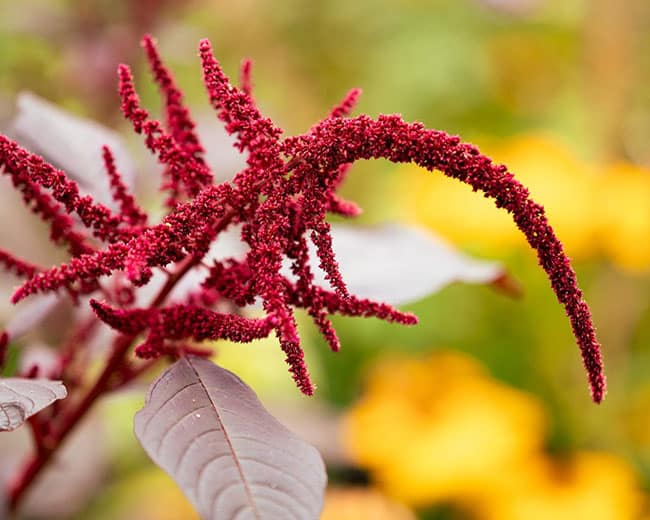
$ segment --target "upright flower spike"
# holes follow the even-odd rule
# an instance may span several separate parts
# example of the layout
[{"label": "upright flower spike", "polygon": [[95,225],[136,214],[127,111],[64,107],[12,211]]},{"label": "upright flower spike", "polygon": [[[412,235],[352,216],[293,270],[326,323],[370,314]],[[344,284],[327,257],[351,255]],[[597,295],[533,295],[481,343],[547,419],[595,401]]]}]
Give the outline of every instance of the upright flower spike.
[{"label": "upright flower spike", "polygon": [[[192,124],[186,121],[183,126],[178,120],[179,105],[173,104],[175,118],[171,120],[173,125],[172,132],[176,131],[178,138],[185,141],[178,142],[173,135],[166,132],[160,121],[150,118],[148,112],[140,105],[140,101],[135,89],[133,78],[130,69],[125,65],[120,65],[118,69],[119,83],[119,91],[122,102],[121,108],[124,115],[132,124],[135,131],[144,134],[146,146],[157,156],[160,162],[166,166],[166,175],[170,179],[163,184],[163,189],[170,191],[170,197],[167,201],[167,205],[173,208],[176,204],[179,197],[185,194],[189,197],[196,196],[204,186],[212,184],[212,175],[200,156],[197,146],[192,140],[193,133],[187,130],[186,125]],[[162,74],[161,70],[155,69],[154,73]],[[173,98],[177,102],[181,102]]]},{"label": "upright flower spike", "polygon": [[[495,165],[474,147],[442,132],[427,129],[418,123],[408,124],[397,116],[348,118],[360,92],[352,89],[327,117],[301,136],[282,139],[282,131],[260,112],[251,96],[249,61],[242,64],[240,89],[232,85],[218,63],[207,40],[201,41],[199,50],[204,80],[210,102],[241,152],[248,152],[247,165],[231,182],[213,185],[212,174],[202,158],[202,149],[179,90],[162,62],[151,37],[145,37],[143,45],[166,104],[166,129],[141,107],[128,66],[118,68],[123,113],[166,169],[168,179],[164,186],[170,193],[169,211],[159,224],[149,225],[122,184],[107,148],[103,155],[120,212],[118,216],[82,196],[65,175],[1,136],[0,141],[0,164],[38,216],[51,223],[52,239],[69,244],[73,260],[44,272],[5,253],[0,260],[6,267],[28,278],[13,296],[15,302],[31,294],[66,289],[72,294],[91,293],[100,288],[100,278],[124,270],[130,291],[148,282],[155,269],[164,269],[169,290],[191,268],[201,264],[214,240],[236,223],[242,224],[241,239],[251,247],[244,258],[213,262],[200,286],[179,302],[166,304],[167,290],[153,300],[149,308],[129,309],[130,299],[123,301],[122,308],[91,302],[98,318],[128,337],[148,331],[146,341],[135,351],[142,357],[155,357],[181,348],[179,341],[224,338],[247,342],[275,331],[296,384],[308,396],[315,391],[306,367],[294,316],[295,308],[305,308],[333,351],[341,347],[328,315],[373,317],[406,325],[416,324],[416,317],[381,303],[349,295],[334,254],[327,212],[353,216],[361,210],[335,195],[351,164],[360,159],[382,158],[395,162],[413,162],[429,170],[438,170],[479,190],[509,212],[535,251],[568,315],[586,366],[593,400],[600,403],[606,391],[601,356],[588,309],[564,250],[548,223],[542,207],[531,200],[528,192],[504,166]],[[241,317],[238,310],[228,315],[212,310],[216,302],[229,303],[236,309],[253,303],[260,298],[267,316],[254,320]],[[308,245],[310,239],[316,247],[318,260],[332,286],[331,291],[315,285]],[[81,233],[68,213],[76,212],[87,231]],[[291,260],[292,276],[287,276],[282,269],[284,260]],[[103,245],[101,249],[89,244],[92,237]],[[120,305],[118,297],[110,305]]]},{"label": "upright flower spike", "polygon": [[[213,54],[209,41],[202,40],[199,47],[206,87],[212,104],[226,124],[226,131],[237,136],[235,146],[241,151],[249,151],[248,168],[236,176],[234,181],[241,194],[249,199],[248,213],[250,220],[248,239],[251,251],[247,257],[256,276],[255,285],[267,312],[276,317],[278,324],[276,331],[294,379],[304,393],[311,395],[313,387],[307,372],[302,351],[299,345],[297,329],[293,312],[287,303],[288,298],[279,272],[282,264],[282,257],[289,245],[288,236],[292,227],[288,214],[292,206],[290,184],[285,178],[288,171],[281,154],[279,139],[282,131],[274,125],[270,119],[264,118],[248,94],[232,86]],[[269,196],[261,205],[257,203],[260,193]],[[334,265],[331,261],[326,267]]]},{"label": "upright flower spike", "polygon": [[[270,119],[263,117],[247,90],[241,90],[232,85],[213,54],[210,42],[206,39],[200,41],[199,48],[204,82],[210,102],[221,120],[225,123],[227,133],[236,136],[235,147],[241,152],[248,152],[247,162],[248,167],[234,177],[235,184],[250,203],[254,195],[259,198],[260,194],[266,195],[274,184],[281,183],[287,170],[280,152],[280,137],[283,131],[274,125]],[[257,205],[255,203],[248,211],[253,211]]]},{"label": "upright flower spike", "polygon": [[170,180],[167,189],[171,190],[172,196],[169,202],[173,207],[179,194],[186,193],[190,196],[194,196],[204,187],[212,184],[213,179],[212,174],[206,166],[203,158],[205,151],[195,130],[195,126],[188,109],[184,106],[182,93],[176,85],[172,75],[162,62],[154,40],[151,36],[147,35],[142,39],[142,45],[146,52],[152,74],[164,99],[166,127],[178,147],[198,165],[191,170],[191,174],[182,178],[183,185],[179,185],[179,179],[173,170],[169,171]]},{"label": "upright flower spike", "polygon": [[361,89],[355,88],[349,91],[343,99],[338,105],[334,107],[330,113],[330,118],[335,118],[349,116],[353,109],[355,107],[362,92]]},{"label": "upright flower spike", "polygon": [[251,77],[252,61],[247,58],[242,61],[240,68],[240,83],[241,89],[247,96],[252,96],[252,79]]},{"label": "upright flower spike", "polygon": [[[279,157],[274,157],[273,152],[277,150],[279,138],[282,132],[270,119],[263,117],[247,92],[240,90],[231,84],[214,55],[209,41],[205,39],[199,43],[199,52],[202,64],[204,82],[212,105],[226,125],[226,129],[229,133],[237,135],[237,141],[235,145],[241,152],[248,150],[251,154],[248,163],[252,166],[280,166]],[[256,152],[263,155],[255,155]]]},{"label": "upright flower spike", "polygon": [[[351,163],[347,163],[340,166],[338,170],[336,179],[330,185],[326,191],[325,198],[327,199],[326,210],[332,213],[347,217],[354,217],[359,215],[362,210],[353,202],[345,200],[340,197],[336,194],[336,190],[344,181],[352,165]],[[345,96],[342,101],[331,110],[329,118],[334,118],[345,117],[349,116],[356,105],[362,92],[361,89],[356,88],[350,90]]]},{"label": "upright flower spike", "polygon": [[[150,35],[145,35],[142,41],[153,75],[165,99],[167,127],[175,140],[183,149],[200,163],[204,163],[203,156],[205,151],[195,131],[195,125],[191,118],[189,111],[183,104],[183,97],[168,69],[163,64],[158,52],[155,41]],[[210,180],[208,176],[205,180]]]},{"label": "upright flower spike", "polygon": [[113,154],[108,146],[102,147],[102,155],[106,171],[109,177],[113,200],[119,205],[121,217],[129,224],[133,226],[142,225],[146,223],[147,217],[146,213],[139,207],[125,185],[120,174],[117,170]]}]

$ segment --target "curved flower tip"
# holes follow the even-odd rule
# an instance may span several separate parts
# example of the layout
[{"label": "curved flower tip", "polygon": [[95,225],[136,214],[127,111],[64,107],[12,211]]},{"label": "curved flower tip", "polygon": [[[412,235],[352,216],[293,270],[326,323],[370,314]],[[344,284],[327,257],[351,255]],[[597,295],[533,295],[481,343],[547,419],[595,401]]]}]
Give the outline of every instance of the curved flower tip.
[{"label": "curved flower tip", "polygon": [[212,48],[210,40],[208,38],[204,38],[199,40],[199,52],[202,53],[210,53],[212,52]]},{"label": "curved flower tip", "polygon": [[252,83],[251,74],[252,64],[252,60],[246,58],[242,60],[240,67],[240,87],[242,91],[246,94],[250,96],[252,95]]},{"label": "curved flower tip", "polygon": [[157,44],[157,39],[152,36],[151,34],[147,33],[145,34],[144,34],[141,40],[141,45],[147,52],[148,54],[153,48],[155,51],[156,42]]},{"label": "curved flower tip", "polygon": [[148,118],[148,113],[140,107],[140,101],[135,89],[133,77],[130,67],[121,63],[118,67],[119,89],[119,94],[122,101],[121,105],[121,109],[126,119],[132,122],[134,130],[138,133],[142,132],[144,123]]},{"label": "curved flower tip", "polygon": [[154,310],[131,309],[127,310],[121,309],[115,309],[106,304],[94,299],[90,299],[90,304],[97,317],[112,328],[125,334],[134,335],[138,334],[148,327],[155,314]]},{"label": "curved flower tip", "polygon": [[605,397],[607,389],[606,378],[603,372],[603,366],[600,351],[600,346],[596,341],[592,347],[593,359],[591,364],[584,363],[589,375],[589,380],[592,399],[596,404],[600,404]]},{"label": "curved flower tip", "polygon": [[309,397],[311,397],[315,394],[316,386],[309,380],[303,380],[305,379],[296,382],[301,392],[305,395]]},{"label": "curved flower tip", "polygon": [[348,116],[356,105],[360,96],[361,96],[362,92],[361,88],[354,88],[350,90],[339,104],[333,108],[329,116],[333,118],[338,118]]},{"label": "curved flower tip", "polygon": [[604,398],[606,394],[606,379],[603,374],[599,374],[595,382],[592,383],[592,389],[591,391],[592,399],[596,404],[600,404]]},{"label": "curved flower tip", "polygon": [[148,218],[146,213],[138,206],[123,180],[121,173],[117,170],[115,159],[111,150],[107,145],[102,146],[102,155],[104,166],[109,178],[112,200],[115,201],[120,209],[120,217],[129,224],[134,226],[138,225],[145,224]]},{"label": "curved flower tip", "polygon": [[24,260],[19,258],[8,252],[0,249],[0,266],[3,266],[6,271],[12,272],[18,276],[23,277],[32,277],[36,273],[42,270],[41,268]]},{"label": "curved flower tip", "polygon": [[311,380],[304,358],[304,353],[299,343],[295,340],[291,341],[284,340],[280,338],[282,348],[286,354],[285,360],[289,367],[289,371],[300,391],[307,396],[313,396],[315,390],[315,386]]},{"label": "curved flower tip", "polygon": [[299,157],[315,169],[332,170],[361,159],[386,159],[396,163],[411,162],[431,171],[436,170],[471,186],[474,191],[481,191],[499,207],[511,214],[515,223],[537,254],[540,266],[545,270],[558,300],[564,307],[568,316],[587,371],[593,399],[599,403],[605,395],[605,382],[601,355],[589,309],[578,286],[576,276],[562,245],[548,221],[543,207],[532,200],[529,191],[502,165],[495,164],[473,145],[461,142],[459,138],[440,131],[426,129],[421,123],[407,123],[397,115],[374,118],[360,116],[350,119],[328,118],[315,127],[307,135],[288,143],[288,151],[295,157]]}]

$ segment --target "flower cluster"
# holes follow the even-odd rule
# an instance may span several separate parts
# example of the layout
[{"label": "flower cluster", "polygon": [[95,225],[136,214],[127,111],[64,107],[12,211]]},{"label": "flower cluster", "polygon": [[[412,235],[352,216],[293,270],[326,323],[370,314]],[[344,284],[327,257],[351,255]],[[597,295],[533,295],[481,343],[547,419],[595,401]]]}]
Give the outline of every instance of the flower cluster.
[{"label": "flower cluster", "polygon": [[[102,291],[107,302],[90,301],[97,316],[113,328],[133,338],[148,330],[145,342],[135,349],[141,357],[154,357],[176,351],[182,341],[225,338],[245,342],[276,332],[297,386],[307,395],[313,392],[296,328],[295,308],[305,308],[334,351],[341,347],[328,315],[370,316],[409,325],[417,322],[413,315],[349,294],[333,252],[328,213],[353,216],[359,213],[358,207],[335,194],[351,164],[360,159],[383,158],[397,163],[412,162],[428,170],[437,170],[466,183],[508,211],[533,248],[571,322],[588,373],[593,399],[598,403],[604,396],[605,384],[600,353],[589,311],[563,248],[546,219],[543,208],[531,200],[528,192],[504,166],[494,164],[473,146],[443,132],[425,129],[420,123],[406,123],[399,116],[348,117],[361,91],[352,90],[328,116],[302,136],[283,138],[281,129],[262,115],[251,96],[250,61],[242,64],[240,89],[230,83],[205,39],[199,45],[204,80],[210,102],[240,151],[247,154],[247,166],[230,181],[216,185],[180,90],[160,59],[154,41],[146,36],[142,43],[165,104],[164,122],[153,119],[140,103],[129,67],[119,66],[119,89],[123,114],[165,168],[162,185],[169,211],[159,224],[151,224],[123,184],[107,147],[103,152],[117,213],[79,193],[77,186],[66,175],[5,137],[0,137],[0,167],[22,193],[26,204],[50,225],[52,241],[67,245],[72,258],[61,266],[44,270],[0,250],[0,263],[27,279],[12,297],[15,303],[34,293],[65,290],[74,296]],[[132,308],[101,279],[122,271],[132,288],[147,284],[156,269],[175,280],[197,265],[208,271],[199,288],[183,302],[165,306],[163,294],[145,308]],[[206,260],[207,251],[220,234],[238,224],[248,250],[244,259]],[[308,249],[309,240],[316,246],[318,265],[325,273],[331,289],[315,285]],[[261,300],[266,316],[258,319],[243,318],[238,309]],[[290,277],[281,268],[285,261],[292,263]],[[234,313],[219,312],[227,302]]]},{"label": "flower cluster", "polygon": [[359,399],[345,414],[341,429],[343,442],[355,463],[368,471],[371,482],[387,495],[408,506],[422,508],[447,504],[456,510],[476,512],[471,518],[494,519],[568,519],[581,518],[600,519],[641,518],[640,512],[646,499],[640,491],[638,474],[630,463],[613,454],[599,451],[569,451],[558,454],[549,453],[546,447],[551,422],[543,403],[533,395],[511,387],[496,379],[475,358],[442,348],[424,357],[392,353],[372,363],[366,374],[364,389]]}]

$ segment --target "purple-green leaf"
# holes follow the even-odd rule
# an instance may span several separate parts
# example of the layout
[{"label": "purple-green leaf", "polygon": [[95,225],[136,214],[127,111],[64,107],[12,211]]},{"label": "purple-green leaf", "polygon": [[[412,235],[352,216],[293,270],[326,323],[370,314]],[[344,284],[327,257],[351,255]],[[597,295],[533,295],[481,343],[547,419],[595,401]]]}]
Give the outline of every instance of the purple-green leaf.
[{"label": "purple-green leaf", "polygon": [[45,100],[29,92],[22,92],[18,99],[18,113],[13,123],[13,133],[17,141],[45,158],[54,165],[62,169],[79,184],[82,191],[92,194],[98,201],[109,205],[113,204],[108,187],[108,178],[104,170],[102,158],[102,146],[106,145],[111,148],[118,169],[127,185],[133,185],[135,168],[120,135],[108,128],[93,121],[76,116]]},{"label": "purple-green leaf", "polygon": [[62,382],[43,379],[9,378],[0,378],[0,431],[10,431],[19,427],[31,416],[50,405],[55,401],[66,397],[67,392]]},{"label": "purple-green leaf", "polygon": [[204,519],[262,520],[280,518],[287,520],[315,520],[319,518],[327,479],[323,462],[316,449],[290,432],[265,410],[253,391],[235,375],[203,358],[190,356],[178,361],[164,372],[149,389],[144,407],[135,416],[135,433],[149,456],[175,480]]},{"label": "purple-green leaf", "polygon": [[[416,227],[394,224],[372,227],[353,226],[337,224],[332,226],[333,247],[343,278],[352,294],[362,297],[397,305],[411,303],[436,292],[454,282],[493,284],[505,275],[505,270],[499,263],[479,260],[462,253],[431,232]],[[319,268],[315,248],[309,253],[314,267],[316,284],[329,288],[324,272]]]}]

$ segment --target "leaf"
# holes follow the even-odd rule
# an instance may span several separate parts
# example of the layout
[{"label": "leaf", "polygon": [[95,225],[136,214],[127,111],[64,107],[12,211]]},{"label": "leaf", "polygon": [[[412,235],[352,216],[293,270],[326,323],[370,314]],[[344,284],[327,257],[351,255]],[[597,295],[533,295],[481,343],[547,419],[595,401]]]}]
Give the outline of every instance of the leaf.
[{"label": "leaf", "polygon": [[[396,305],[412,302],[436,292],[453,282],[479,283],[496,283],[505,276],[505,270],[499,263],[477,260],[456,250],[440,238],[428,231],[397,224],[390,224],[377,227],[366,227],[339,225],[332,225],[333,248],[343,277],[351,294]],[[316,283],[325,288],[330,288],[324,273],[318,266],[315,248],[311,247],[310,254]]]},{"label": "leaf", "polygon": [[327,478],[322,460],[316,449],[291,433],[265,410],[252,390],[235,375],[203,358],[189,356],[178,361],[163,373],[149,390],[144,407],[135,416],[135,433],[150,457],[173,477],[204,519],[266,520],[276,518],[302,520],[318,519],[323,503],[323,495]]},{"label": "leaf", "polygon": [[[339,467],[351,466],[353,463],[350,458],[350,454],[341,441],[342,415],[338,410],[321,402],[308,401],[301,399],[295,402],[279,402],[270,407],[273,415],[294,432],[314,446],[319,452],[328,465],[333,465]],[[223,347],[219,348],[219,360],[223,359]]]},{"label": "leaf", "polygon": [[54,402],[67,396],[67,391],[62,382],[42,379],[10,378],[2,378],[0,382],[0,431],[11,431],[22,425],[26,419],[42,410]]},{"label": "leaf", "polygon": [[104,170],[101,149],[103,145],[109,146],[115,157],[116,165],[127,185],[133,185],[134,167],[120,136],[108,128],[89,120],[75,116],[65,111],[30,92],[22,92],[18,98],[18,114],[13,122],[13,132],[17,141],[63,170],[72,178],[79,183],[81,188],[104,204],[113,205],[110,194],[108,177]]},{"label": "leaf", "polygon": [[362,486],[352,486],[348,487],[333,487],[327,492],[325,505],[321,520],[356,520],[361,519],[384,520],[417,520],[415,513],[372,487]]}]

